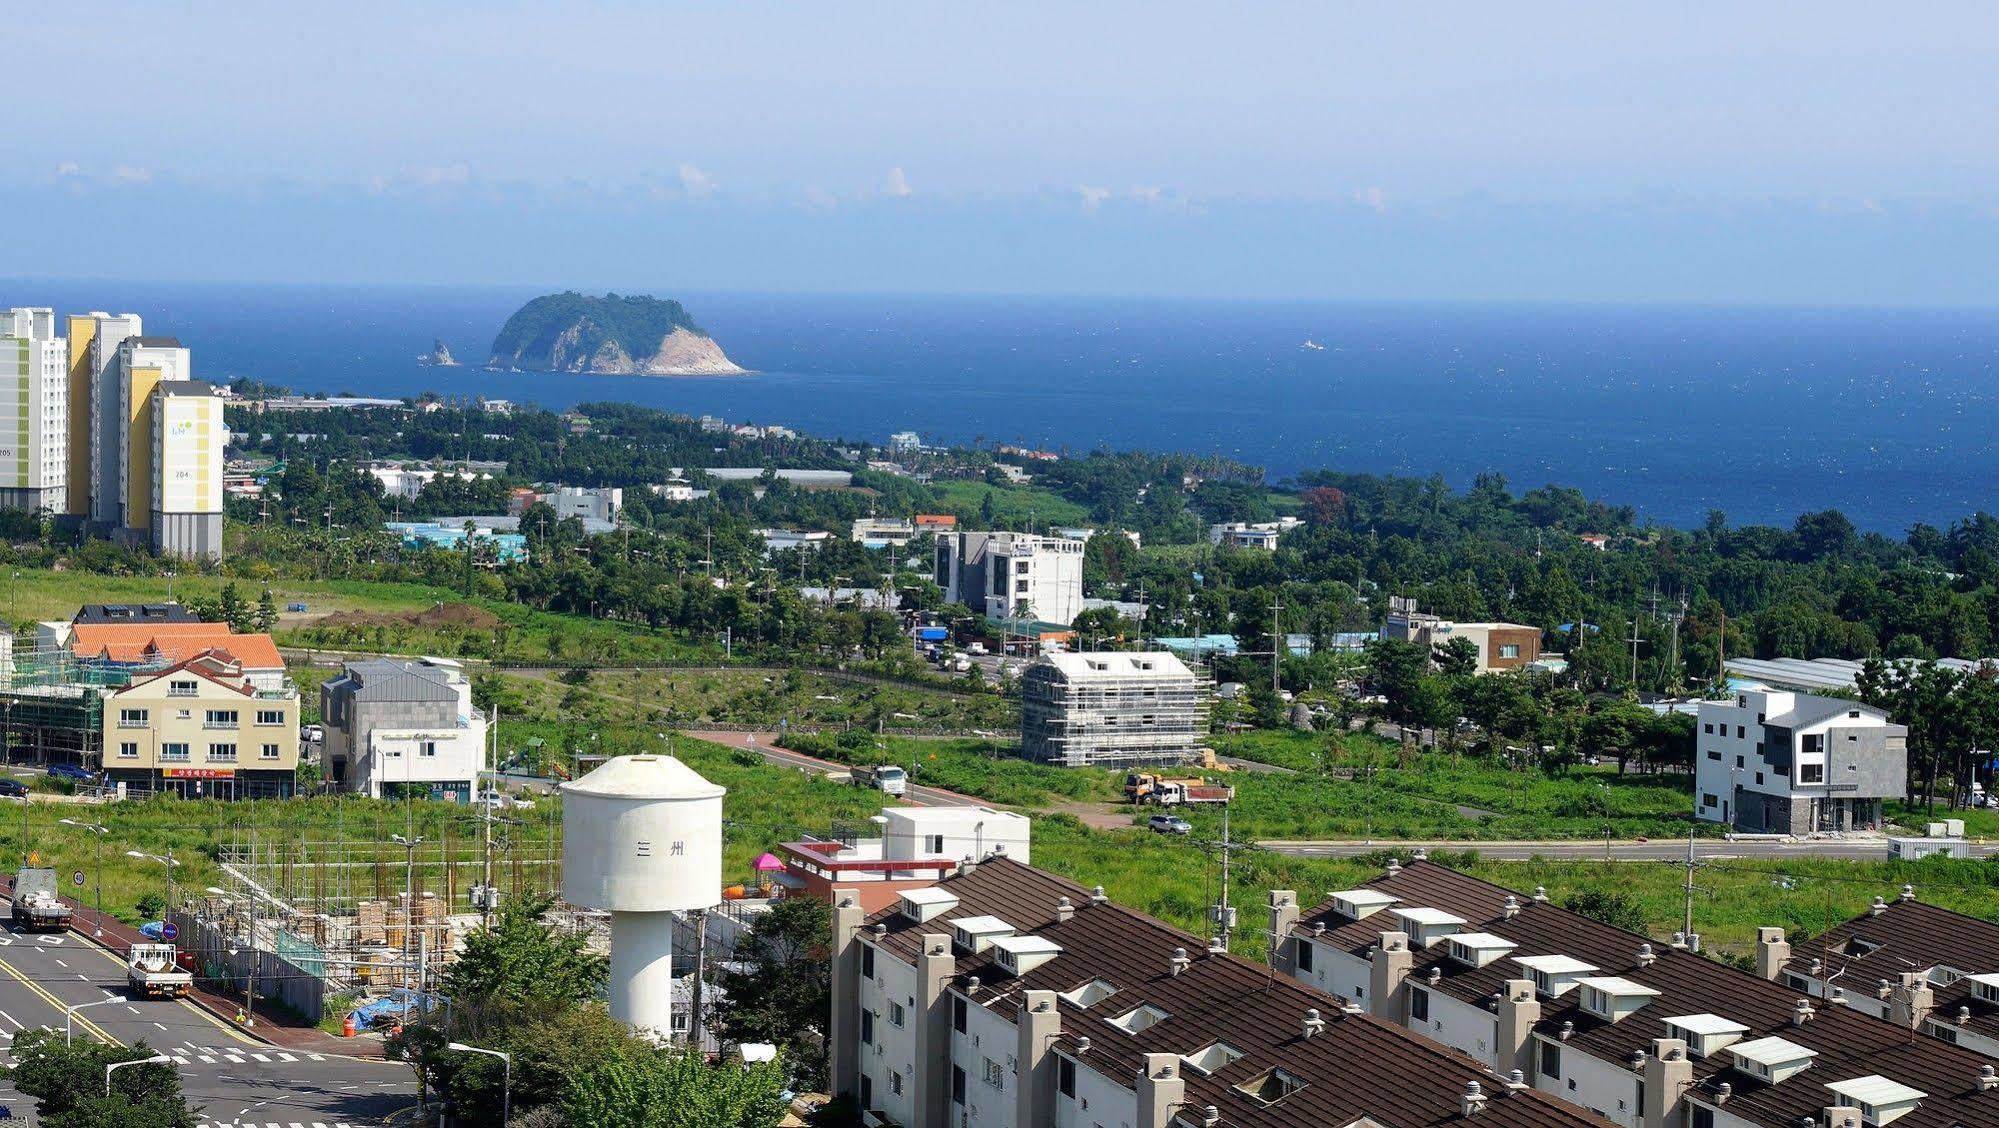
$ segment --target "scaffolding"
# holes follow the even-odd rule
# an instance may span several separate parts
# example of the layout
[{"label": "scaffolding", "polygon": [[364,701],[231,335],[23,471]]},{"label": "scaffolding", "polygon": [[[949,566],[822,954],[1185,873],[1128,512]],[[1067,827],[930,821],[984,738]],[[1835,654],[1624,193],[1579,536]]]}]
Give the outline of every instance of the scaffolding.
[{"label": "scaffolding", "polygon": [[85,767],[101,761],[103,745],[102,700],[109,690],[130,683],[131,671],[95,667],[79,662],[67,647],[39,647],[25,654],[15,653],[11,636],[0,635],[0,734],[7,762],[44,766],[62,762]]},{"label": "scaffolding", "polygon": [[1169,653],[1103,652],[1051,655],[1028,667],[1021,681],[1022,755],[1030,759],[1067,766],[1129,766],[1189,762],[1197,758],[1207,738],[1209,689],[1204,676]]}]

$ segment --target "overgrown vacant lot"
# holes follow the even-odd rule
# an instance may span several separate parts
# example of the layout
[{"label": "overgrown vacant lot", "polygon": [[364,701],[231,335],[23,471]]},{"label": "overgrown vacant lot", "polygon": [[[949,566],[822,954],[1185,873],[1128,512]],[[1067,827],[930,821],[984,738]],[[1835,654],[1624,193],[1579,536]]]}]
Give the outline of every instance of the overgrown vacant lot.
[{"label": "overgrown vacant lot", "polygon": [[[1537,769],[1514,769],[1478,756],[1413,751],[1367,734],[1258,733],[1215,738],[1218,752],[1294,769],[1295,775],[1237,772],[1230,779],[1238,787],[1231,828],[1240,836],[1268,839],[1446,838],[1468,840],[1599,838],[1607,825],[1618,838],[1684,836],[1690,823],[1690,798],[1684,776],[1620,775],[1608,770],[1581,770],[1553,777]],[[1218,812],[1195,814],[1197,828],[1219,827]]]}]

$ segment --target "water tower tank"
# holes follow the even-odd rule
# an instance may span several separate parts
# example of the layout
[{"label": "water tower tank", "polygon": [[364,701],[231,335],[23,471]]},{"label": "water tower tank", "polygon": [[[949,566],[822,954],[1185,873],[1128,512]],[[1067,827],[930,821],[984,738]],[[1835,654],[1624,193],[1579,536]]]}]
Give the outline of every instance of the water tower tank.
[{"label": "water tower tank", "polygon": [[603,910],[611,914],[610,1012],[618,1021],[664,1038],[671,1029],[673,910],[705,909],[720,902],[723,790],[671,756],[616,756],[579,779],[562,785],[564,898],[572,904]]}]

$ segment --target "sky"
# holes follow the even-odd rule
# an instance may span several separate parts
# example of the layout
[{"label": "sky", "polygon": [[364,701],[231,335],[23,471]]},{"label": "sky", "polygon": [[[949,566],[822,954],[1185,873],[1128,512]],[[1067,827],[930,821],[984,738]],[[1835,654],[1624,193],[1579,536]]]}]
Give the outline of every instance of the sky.
[{"label": "sky", "polygon": [[11,218],[0,275],[234,281],[539,284],[664,289],[1984,305],[1999,303],[1999,6],[1983,3],[1277,3],[440,3],[37,5],[8,15],[13,52],[0,77],[13,143],[0,172],[0,204]]}]

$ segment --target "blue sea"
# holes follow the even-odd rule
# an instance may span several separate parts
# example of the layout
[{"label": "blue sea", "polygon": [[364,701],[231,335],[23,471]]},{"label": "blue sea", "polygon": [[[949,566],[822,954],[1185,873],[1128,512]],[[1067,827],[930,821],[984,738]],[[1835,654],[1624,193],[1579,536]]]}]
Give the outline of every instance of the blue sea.
[{"label": "blue sea", "polygon": [[[583,401],[618,400],[875,442],[906,429],[940,442],[994,441],[1074,451],[1135,448],[1215,453],[1266,467],[1272,482],[1311,468],[1430,476],[1462,486],[1481,471],[1503,473],[1517,491],[1548,483],[1571,485],[1663,525],[1695,526],[1714,508],[1736,522],[1789,523],[1799,512],[1839,507],[1863,528],[1899,535],[1917,520],[1944,525],[1992,503],[1992,483],[1999,479],[1999,316],[1983,311],[1475,305],[674,293],[752,377],[671,379],[484,372],[479,366],[500,324],[532,291],[494,288],[381,288],[0,281],[0,304],[139,311],[151,332],[178,334],[194,351],[197,375],[220,381],[246,376],[308,392],[401,396],[422,392],[505,398],[559,408]],[[416,363],[438,337],[467,365],[443,370]]]}]

